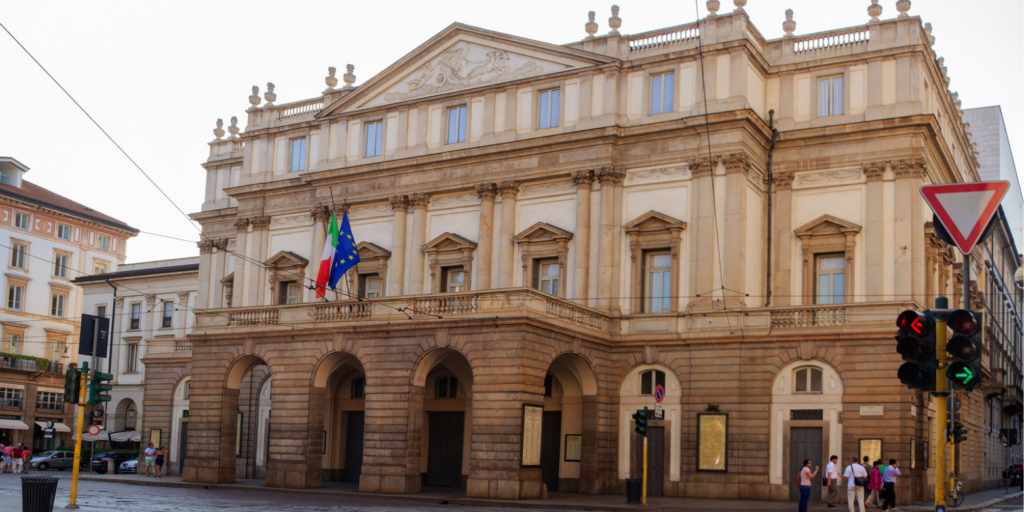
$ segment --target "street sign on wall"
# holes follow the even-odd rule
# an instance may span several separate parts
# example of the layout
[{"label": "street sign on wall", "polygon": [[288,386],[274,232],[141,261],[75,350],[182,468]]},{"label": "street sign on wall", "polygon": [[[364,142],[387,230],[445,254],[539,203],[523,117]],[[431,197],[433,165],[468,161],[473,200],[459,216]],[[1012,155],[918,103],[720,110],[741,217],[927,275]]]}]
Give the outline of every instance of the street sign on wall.
[{"label": "street sign on wall", "polygon": [[993,181],[972,183],[922,186],[920,190],[923,197],[963,254],[969,254],[979,241],[1009,187],[1009,181]]}]

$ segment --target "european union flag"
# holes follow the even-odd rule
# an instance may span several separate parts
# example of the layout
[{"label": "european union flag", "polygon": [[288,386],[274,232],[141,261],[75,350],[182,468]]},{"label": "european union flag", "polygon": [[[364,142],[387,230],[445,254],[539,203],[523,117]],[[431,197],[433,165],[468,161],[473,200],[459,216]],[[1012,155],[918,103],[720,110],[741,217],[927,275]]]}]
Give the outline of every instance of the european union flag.
[{"label": "european union flag", "polygon": [[336,290],[337,283],[346,272],[358,263],[360,259],[349,221],[348,216],[346,211],[343,216],[342,222],[340,227],[337,246],[332,264],[329,285],[332,290]]}]

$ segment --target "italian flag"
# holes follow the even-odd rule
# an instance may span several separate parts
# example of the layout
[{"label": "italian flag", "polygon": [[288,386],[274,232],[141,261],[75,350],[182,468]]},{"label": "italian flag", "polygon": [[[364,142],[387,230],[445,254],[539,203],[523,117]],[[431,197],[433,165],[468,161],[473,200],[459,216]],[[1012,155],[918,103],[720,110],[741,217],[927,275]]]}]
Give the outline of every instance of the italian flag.
[{"label": "italian flag", "polygon": [[338,243],[339,235],[339,230],[336,217],[333,213],[325,243],[316,282],[316,291],[318,299],[325,297],[326,286],[329,280],[331,267]]}]

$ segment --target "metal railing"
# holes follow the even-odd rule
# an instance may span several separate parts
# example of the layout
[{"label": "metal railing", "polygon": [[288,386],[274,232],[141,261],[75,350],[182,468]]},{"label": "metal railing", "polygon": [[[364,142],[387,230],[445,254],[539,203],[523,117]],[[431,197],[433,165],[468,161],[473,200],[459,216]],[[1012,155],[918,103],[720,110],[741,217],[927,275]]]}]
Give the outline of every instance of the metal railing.
[{"label": "metal railing", "polygon": [[34,360],[2,356],[0,359],[0,369],[18,370],[32,372],[39,372],[55,374],[63,374],[63,363],[55,361],[49,361],[45,366],[41,366]]}]

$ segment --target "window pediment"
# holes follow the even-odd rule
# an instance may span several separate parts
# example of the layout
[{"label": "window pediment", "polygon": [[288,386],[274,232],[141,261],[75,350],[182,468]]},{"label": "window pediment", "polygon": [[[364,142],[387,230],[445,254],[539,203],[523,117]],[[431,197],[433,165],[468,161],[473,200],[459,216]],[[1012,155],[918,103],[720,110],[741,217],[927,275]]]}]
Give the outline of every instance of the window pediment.
[{"label": "window pediment", "polygon": [[638,234],[661,231],[678,231],[685,230],[687,226],[685,222],[653,210],[651,210],[623,226],[624,230],[630,234]]},{"label": "window pediment", "polygon": [[848,222],[826,214],[796,229],[795,232],[796,236],[801,238],[823,236],[855,234],[861,232],[861,226]]},{"label": "window pediment", "polygon": [[356,247],[361,261],[371,260],[369,259],[387,258],[391,258],[391,252],[372,243],[367,242],[359,242]]},{"label": "window pediment", "polygon": [[220,282],[221,284],[226,285],[233,285],[234,277],[234,273],[232,272],[223,278]]},{"label": "window pediment", "polygon": [[464,273],[463,289],[467,291],[471,290],[471,283],[473,252],[478,244],[456,234],[446,232],[424,245],[423,249],[427,254],[431,280],[431,293],[442,293],[442,285],[444,269],[448,268],[461,267]]},{"label": "window pediment", "polygon": [[276,268],[301,267],[308,265],[308,260],[290,251],[281,251],[265,261],[265,265]]},{"label": "window pediment", "polygon": [[453,233],[446,232],[440,235],[423,246],[423,249],[428,252],[459,251],[467,249],[472,250],[476,248],[477,244],[465,238]]},{"label": "window pediment", "polygon": [[539,222],[524,230],[512,238],[519,243],[533,243],[564,240],[571,240],[573,237],[573,233],[543,222]]}]

